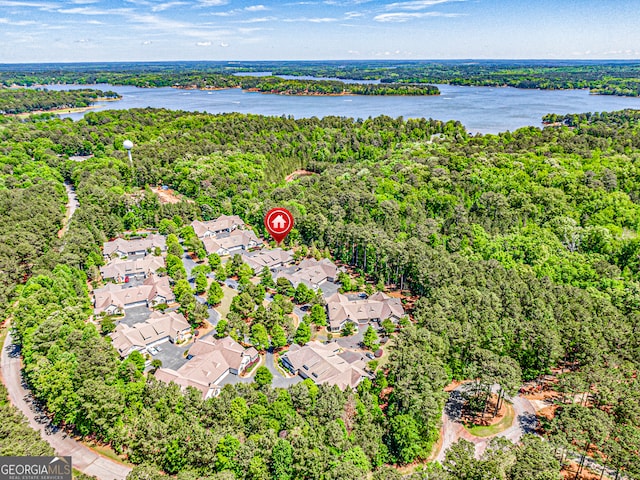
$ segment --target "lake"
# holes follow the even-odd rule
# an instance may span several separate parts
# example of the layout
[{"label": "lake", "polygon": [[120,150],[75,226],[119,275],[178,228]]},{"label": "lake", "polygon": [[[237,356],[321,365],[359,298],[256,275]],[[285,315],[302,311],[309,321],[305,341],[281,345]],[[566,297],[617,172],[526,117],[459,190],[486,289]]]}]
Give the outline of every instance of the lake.
[{"label": "lake", "polygon": [[[506,87],[500,88],[439,85],[441,96],[291,96],[248,92],[238,89],[230,89],[213,91],[187,90],[172,88],[144,88],[99,84],[95,85],[51,85],[46,88],[58,90],[82,88],[94,88],[117,91],[123,97],[121,101],[97,103],[98,109],[124,109],[148,107],[214,113],[240,112],[273,116],[290,115],[296,118],[334,116],[365,118],[383,115],[394,117],[415,118],[422,117],[443,120],[459,120],[472,133],[495,133],[508,130],[512,131],[523,126],[541,126],[541,117],[549,112],[558,114],[611,111],[629,108],[640,109],[640,97],[623,97],[592,95],[586,90],[529,90]],[[82,118],[84,113],[62,115],[76,120]]]}]

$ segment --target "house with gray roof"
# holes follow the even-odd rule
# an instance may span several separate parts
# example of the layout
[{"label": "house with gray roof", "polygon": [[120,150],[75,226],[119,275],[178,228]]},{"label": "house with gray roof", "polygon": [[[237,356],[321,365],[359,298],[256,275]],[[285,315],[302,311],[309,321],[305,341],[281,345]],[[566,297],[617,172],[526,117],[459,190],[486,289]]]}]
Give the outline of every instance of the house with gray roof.
[{"label": "house with gray roof", "polygon": [[279,268],[291,264],[293,261],[293,251],[289,250],[284,250],[280,248],[273,249],[265,249],[255,252],[243,252],[240,254],[244,263],[248,264],[255,272],[260,272],[265,266],[271,269]]},{"label": "house with gray roof", "polygon": [[133,256],[144,256],[152,252],[157,248],[162,252],[166,251],[166,237],[158,234],[150,234],[145,237],[127,240],[121,237],[103,244],[103,255],[107,261],[114,257],[123,258]]},{"label": "house with gray roof", "polygon": [[291,282],[295,288],[302,282],[308,287],[315,290],[319,288],[321,284],[328,282],[333,282],[337,279],[338,267],[330,260],[325,258],[319,261],[312,258],[303,260],[296,266],[278,271],[275,275],[274,281],[281,277],[285,278]]},{"label": "house with gray roof", "polygon": [[220,391],[222,382],[229,374],[237,375],[245,372],[248,367],[259,360],[259,355],[256,349],[252,347],[246,349],[230,337],[226,337],[222,339],[215,339],[211,337],[201,340],[196,340],[188,352],[191,359],[177,370],[161,368],[154,373],[157,379],[166,383],[174,382],[183,389],[190,386],[200,390],[204,399],[217,395]]},{"label": "house with gray roof", "polygon": [[156,346],[169,341],[174,343],[188,338],[191,333],[191,327],[183,315],[176,312],[165,313],[159,312],[153,312],[148,319],[143,322],[131,326],[121,323],[117,325],[115,331],[110,334],[114,346],[122,358],[128,356],[132,351],[137,350],[142,353],[146,352],[148,348]]},{"label": "house with gray roof", "polygon": [[261,244],[260,241],[252,230],[235,230],[230,233],[221,234],[215,237],[209,236],[202,239],[207,255],[215,253],[221,256],[230,255],[255,248]]},{"label": "house with gray roof", "polygon": [[154,274],[145,279],[142,285],[132,286],[125,284],[116,284],[110,283],[103,287],[96,289],[92,292],[94,303],[94,314],[98,315],[103,312],[110,314],[123,314],[125,309],[140,306],[153,307],[160,304],[175,302],[175,296],[170,286],[168,277],[159,277]]},{"label": "house with gray roof", "polygon": [[399,298],[391,297],[381,292],[377,292],[366,299],[361,299],[353,300],[345,295],[338,293],[332,295],[326,299],[327,304],[326,308],[329,321],[329,328],[331,332],[339,332],[349,320],[357,326],[363,326],[371,322],[375,322],[379,323],[386,319],[390,319],[396,324],[405,314],[404,309]]},{"label": "house with gray roof", "polygon": [[325,344],[315,341],[311,341],[303,346],[293,344],[287,352],[280,357],[284,366],[294,374],[298,375],[304,379],[309,378],[317,384],[335,385],[342,389],[350,388],[354,390],[364,378],[370,378],[369,374],[365,371],[366,359],[363,354],[351,351],[343,351],[335,341]]},{"label": "house with gray roof", "polygon": [[165,266],[165,259],[161,256],[148,255],[142,258],[127,260],[117,258],[112,260],[108,263],[100,268],[101,277],[105,280],[113,280],[116,282],[124,282],[128,278],[146,278],[161,268]]},{"label": "house with gray roof", "polygon": [[226,215],[222,215],[215,220],[205,221],[194,220],[191,224],[197,237],[203,239],[209,237],[214,237],[226,233],[230,233],[235,230],[244,228],[245,224],[239,216],[235,215],[228,216]]}]

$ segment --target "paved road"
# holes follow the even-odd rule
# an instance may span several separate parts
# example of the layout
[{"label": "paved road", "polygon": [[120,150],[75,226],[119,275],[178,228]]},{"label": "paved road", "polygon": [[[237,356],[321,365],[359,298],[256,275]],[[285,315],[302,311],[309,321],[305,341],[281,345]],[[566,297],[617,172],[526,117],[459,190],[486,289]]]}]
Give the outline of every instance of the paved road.
[{"label": "paved road", "polygon": [[72,457],[73,467],[88,475],[96,477],[100,480],[123,480],[132,469],[100,455],[66,435],[63,431],[47,423],[39,423],[35,420],[36,414],[31,405],[31,395],[23,383],[21,373],[21,360],[19,348],[12,343],[11,331],[9,329],[0,357],[0,371],[3,383],[6,385],[11,403],[19,409],[27,418],[31,427],[35,430],[40,432],[41,436],[53,447],[58,455]]},{"label": "paved road", "polygon": [[197,264],[199,263],[195,262],[187,252],[185,252],[182,257],[183,261],[183,264],[187,273],[187,279],[191,279],[192,277],[192,269],[199,265]]},{"label": "paved road", "polygon": [[58,237],[61,239],[68,229],[72,217],[76,210],[80,205],[74,188],[69,182],[65,181],[64,184],[66,191],[68,200],[66,206],[66,212],[62,227],[58,233]]},{"label": "paved road", "polygon": [[[475,455],[478,459],[485,450],[492,437],[477,437],[469,433],[459,421],[463,402],[462,392],[466,387],[462,385],[452,391],[444,409],[442,418],[443,424],[441,433],[443,441],[436,460],[442,463],[445,458],[446,452],[450,446],[462,438],[475,444]],[[514,422],[512,426],[495,436],[505,437],[515,443],[519,441],[523,434],[535,432],[537,425],[537,419],[533,405],[526,399],[519,396],[506,399],[512,402],[514,410]]]}]

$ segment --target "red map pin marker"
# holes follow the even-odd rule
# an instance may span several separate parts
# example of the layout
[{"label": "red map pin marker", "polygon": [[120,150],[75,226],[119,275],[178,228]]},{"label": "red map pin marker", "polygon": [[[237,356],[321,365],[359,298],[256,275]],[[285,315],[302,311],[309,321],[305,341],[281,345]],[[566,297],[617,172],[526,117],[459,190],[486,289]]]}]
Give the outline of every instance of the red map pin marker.
[{"label": "red map pin marker", "polygon": [[285,238],[294,226],[294,219],[292,214],[287,210],[280,207],[271,209],[265,216],[264,221],[265,227],[274,239],[279,243]]}]

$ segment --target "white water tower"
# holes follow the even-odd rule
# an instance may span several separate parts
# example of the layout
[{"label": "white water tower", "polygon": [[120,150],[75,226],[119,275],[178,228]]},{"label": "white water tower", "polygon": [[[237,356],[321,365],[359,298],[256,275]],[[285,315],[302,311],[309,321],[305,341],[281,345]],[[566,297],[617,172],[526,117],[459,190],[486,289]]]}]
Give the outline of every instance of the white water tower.
[{"label": "white water tower", "polygon": [[127,150],[130,163],[132,164],[132,160],[131,149],[132,149],[134,145],[132,141],[128,140],[125,140],[123,143],[123,147]]}]

